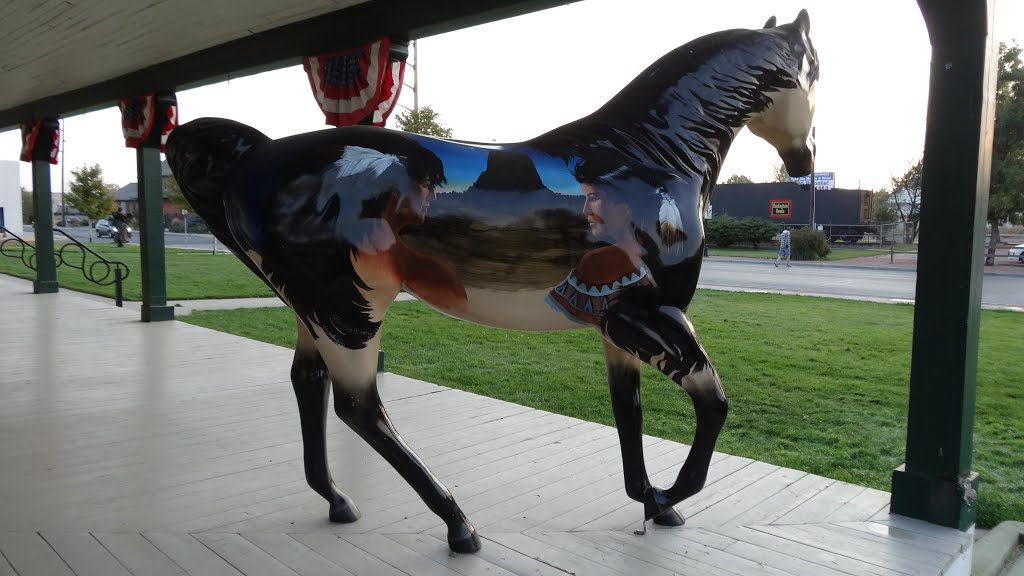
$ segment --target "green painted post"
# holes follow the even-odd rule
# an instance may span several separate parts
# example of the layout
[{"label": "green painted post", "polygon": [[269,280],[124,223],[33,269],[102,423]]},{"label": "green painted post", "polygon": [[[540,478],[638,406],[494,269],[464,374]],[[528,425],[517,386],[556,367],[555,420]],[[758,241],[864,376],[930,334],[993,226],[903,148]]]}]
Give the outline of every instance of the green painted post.
[{"label": "green painted post", "polygon": [[166,120],[162,106],[158,101],[152,130],[148,139],[137,148],[138,193],[139,205],[138,225],[140,240],[142,297],[141,320],[146,322],[174,320],[174,308],[167,304],[162,182],[161,177],[161,157],[160,146],[161,128]]},{"label": "green painted post", "polygon": [[55,119],[50,119],[43,122],[32,152],[33,210],[33,226],[35,233],[36,259],[36,279],[33,283],[33,291],[38,294],[59,292],[56,274],[56,259],[54,253],[52,199],[50,181],[50,144],[53,140],[53,132],[59,129],[59,122]]},{"label": "green painted post", "polygon": [[966,531],[975,522],[978,476],[971,471],[979,322],[983,269],[982,253],[987,207],[995,104],[996,52],[989,32],[992,22],[991,1],[919,0],[933,45],[922,185],[922,201],[907,440],[906,462],[893,472],[891,512]]}]

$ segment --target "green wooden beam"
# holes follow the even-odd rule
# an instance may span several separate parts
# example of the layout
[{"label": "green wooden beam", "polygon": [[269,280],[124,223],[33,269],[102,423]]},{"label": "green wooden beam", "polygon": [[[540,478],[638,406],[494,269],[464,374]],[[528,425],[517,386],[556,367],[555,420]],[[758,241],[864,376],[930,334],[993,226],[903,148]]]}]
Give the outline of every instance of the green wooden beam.
[{"label": "green wooden beam", "polygon": [[54,140],[53,131],[59,131],[59,122],[55,119],[49,119],[43,122],[32,152],[33,212],[33,227],[35,235],[36,261],[36,279],[33,283],[33,293],[58,293],[53,234],[53,214],[50,175],[50,143]]},{"label": "green wooden beam", "polygon": [[150,136],[137,150],[138,195],[139,205],[138,224],[140,240],[142,297],[141,320],[146,322],[174,320],[174,308],[167,303],[165,254],[160,140],[161,128],[166,120],[162,107],[158,104],[153,126]]},{"label": "green wooden beam", "polygon": [[919,0],[933,45],[923,173],[920,236],[910,386],[906,463],[893,472],[891,512],[965,530],[975,522],[978,476],[971,471],[979,322],[983,271],[983,246],[989,188],[997,55],[990,33],[992,20],[991,0]]}]

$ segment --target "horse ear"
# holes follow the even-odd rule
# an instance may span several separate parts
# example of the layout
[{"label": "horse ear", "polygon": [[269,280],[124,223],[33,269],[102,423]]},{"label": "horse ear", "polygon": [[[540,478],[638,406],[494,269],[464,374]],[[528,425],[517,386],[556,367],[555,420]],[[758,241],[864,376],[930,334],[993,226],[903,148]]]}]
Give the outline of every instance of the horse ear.
[{"label": "horse ear", "polygon": [[809,19],[809,15],[806,9],[802,9],[794,22],[797,28],[806,34],[809,33],[810,23]]},{"label": "horse ear", "polygon": [[767,21],[763,27],[765,29],[773,28],[775,27],[777,23],[776,16],[772,15]]}]

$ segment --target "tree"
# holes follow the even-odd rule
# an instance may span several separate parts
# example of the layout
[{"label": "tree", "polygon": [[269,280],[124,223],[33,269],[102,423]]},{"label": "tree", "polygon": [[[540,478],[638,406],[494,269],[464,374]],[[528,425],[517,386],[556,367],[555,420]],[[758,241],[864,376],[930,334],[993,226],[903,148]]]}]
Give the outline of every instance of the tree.
[{"label": "tree", "polygon": [[92,222],[110,214],[117,209],[116,203],[107,186],[103,181],[101,167],[97,164],[90,166],[83,166],[76,170],[72,170],[72,178],[67,195],[67,203],[84,214]]},{"label": "tree", "polygon": [[22,204],[22,222],[25,224],[29,224],[33,223],[33,197],[32,192],[23,187],[21,188]]},{"label": "tree", "polygon": [[921,187],[923,164],[923,158],[909,168],[906,174],[891,178],[892,186],[891,197],[900,221],[907,223],[912,226],[911,243],[917,238],[920,218]]},{"label": "tree", "polygon": [[175,178],[172,176],[165,179],[163,185],[163,190],[170,203],[176,207],[188,210],[190,212],[194,212],[188,201],[184,196]]},{"label": "tree", "polygon": [[773,182],[787,182],[791,180],[787,170],[784,164],[780,162],[774,169]]},{"label": "tree", "polygon": [[1024,224],[1024,65],[1021,60],[1022,50],[1015,42],[1012,47],[1000,42],[997,84],[995,129],[993,139],[990,192],[987,219],[991,229],[991,236],[985,265],[994,265],[995,250],[1000,241],[999,226],[1004,223]]},{"label": "tree", "polygon": [[733,174],[724,182],[727,184],[750,184],[754,182],[747,176],[745,175],[739,175]]},{"label": "tree", "polygon": [[401,130],[424,135],[446,138],[451,138],[453,129],[447,128],[440,124],[438,120],[439,114],[427,105],[418,110],[404,111],[396,117],[396,123]]},{"label": "tree", "polygon": [[876,224],[890,224],[899,221],[899,215],[892,199],[891,193],[886,188],[872,193],[872,222]]}]

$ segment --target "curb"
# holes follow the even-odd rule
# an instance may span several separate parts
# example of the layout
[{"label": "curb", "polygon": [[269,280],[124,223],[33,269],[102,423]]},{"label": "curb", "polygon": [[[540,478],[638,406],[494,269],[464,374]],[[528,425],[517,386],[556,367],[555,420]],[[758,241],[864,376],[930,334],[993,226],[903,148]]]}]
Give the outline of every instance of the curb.
[{"label": "curb", "polygon": [[[793,266],[808,267],[835,268],[893,271],[916,273],[916,267],[900,266],[895,265],[889,266],[844,264],[838,263],[825,263],[817,261],[793,261]],[[763,262],[760,259],[727,257],[720,256],[716,257],[713,256],[704,258],[704,262],[713,261],[720,261],[733,262],[745,264],[759,264]],[[1024,278],[1024,273],[1005,272],[983,271],[983,275],[990,276],[1019,277]],[[766,258],[764,262],[772,262],[773,258]]]},{"label": "curb", "polygon": [[[1024,522],[1008,521],[1001,523],[984,535],[974,543],[972,566],[971,576],[997,576],[1006,568],[1006,564],[1018,547],[1024,545]],[[1021,563],[1023,560],[1018,559],[1015,564]]]}]

